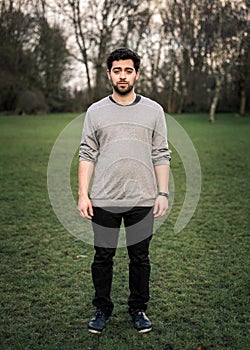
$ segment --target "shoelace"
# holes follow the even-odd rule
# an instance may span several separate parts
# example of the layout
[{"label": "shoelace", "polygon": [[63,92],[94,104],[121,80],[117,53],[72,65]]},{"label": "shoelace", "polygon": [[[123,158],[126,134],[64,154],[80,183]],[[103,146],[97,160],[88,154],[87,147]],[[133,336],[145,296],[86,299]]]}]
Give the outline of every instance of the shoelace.
[{"label": "shoelace", "polygon": [[95,313],[95,316],[98,317],[102,317],[103,316],[103,312],[101,310],[97,310]]},{"label": "shoelace", "polygon": [[145,312],[140,310],[139,310],[135,312],[135,315],[140,316],[145,316]]}]

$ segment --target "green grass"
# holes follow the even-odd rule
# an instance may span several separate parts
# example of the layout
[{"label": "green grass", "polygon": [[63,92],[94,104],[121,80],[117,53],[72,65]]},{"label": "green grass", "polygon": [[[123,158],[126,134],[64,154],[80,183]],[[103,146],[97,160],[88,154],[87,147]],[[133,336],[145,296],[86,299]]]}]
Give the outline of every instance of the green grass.
[{"label": "green grass", "polygon": [[[139,335],[132,327],[127,313],[128,279],[127,257],[125,249],[118,249],[115,261],[112,296],[115,304],[114,314],[102,336],[98,337],[88,334],[86,325],[93,312],[91,302],[93,291],[90,270],[93,254],[93,247],[75,238],[63,228],[52,210],[47,191],[47,165],[51,149],[61,130],[73,119],[74,115],[24,116],[0,116],[0,168],[1,191],[0,196],[1,244],[0,248],[1,266],[0,349],[9,350],[39,349],[54,350],[107,350],[166,349],[169,343],[174,350],[192,350],[202,343],[207,349],[218,350],[248,349],[250,343],[248,298],[249,286],[249,218],[250,118],[231,115],[218,115],[216,123],[209,125],[207,115],[175,115],[176,120],[183,126],[193,141],[200,159],[202,171],[202,192],[195,215],[185,229],[177,235],[172,231],[184,198],[185,188],[185,176],[181,161],[173,148],[172,172],[175,180],[176,201],[167,220],[157,231],[151,245],[151,300],[149,304],[148,314],[154,325],[154,330],[148,335]],[[76,191],[77,156],[72,164],[72,186]]]}]

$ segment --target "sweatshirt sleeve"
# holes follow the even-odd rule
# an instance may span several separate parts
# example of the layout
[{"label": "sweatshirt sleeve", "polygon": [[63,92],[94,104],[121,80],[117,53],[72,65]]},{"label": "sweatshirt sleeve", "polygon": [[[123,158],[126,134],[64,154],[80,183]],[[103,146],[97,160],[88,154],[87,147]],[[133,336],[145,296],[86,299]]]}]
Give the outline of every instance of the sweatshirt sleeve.
[{"label": "sweatshirt sleeve", "polygon": [[152,161],[154,166],[159,165],[168,165],[170,164],[171,156],[171,149],[170,151],[168,147],[167,134],[167,129],[165,115],[164,111],[163,110],[159,113],[158,113],[156,121],[155,128],[153,132],[152,143]]},{"label": "sweatshirt sleeve", "polygon": [[79,153],[79,161],[83,161],[84,160],[94,162],[96,162],[98,154],[99,146],[98,139],[97,141],[95,127],[92,120],[91,119],[91,115],[89,111],[87,111],[84,121],[82,136],[80,148]]}]

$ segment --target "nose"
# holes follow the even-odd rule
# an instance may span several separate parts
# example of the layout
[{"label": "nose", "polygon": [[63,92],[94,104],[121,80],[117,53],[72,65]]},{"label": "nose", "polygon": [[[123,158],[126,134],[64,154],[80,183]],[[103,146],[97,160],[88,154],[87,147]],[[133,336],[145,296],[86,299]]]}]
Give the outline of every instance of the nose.
[{"label": "nose", "polygon": [[126,77],[125,71],[121,71],[120,75],[120,79],[125,79]]}]

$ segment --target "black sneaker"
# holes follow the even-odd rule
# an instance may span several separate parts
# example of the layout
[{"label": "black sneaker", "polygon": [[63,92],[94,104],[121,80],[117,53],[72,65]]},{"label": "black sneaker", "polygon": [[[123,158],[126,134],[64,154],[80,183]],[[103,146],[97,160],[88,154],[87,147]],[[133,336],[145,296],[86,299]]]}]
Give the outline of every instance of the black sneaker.
[{"label": "black sneaker", "polygon": [[132,318],[133,324],[134,322],[134,327],[136,328],[139,333],[146,333],[151,331],[152,329],[152,324],[150,320],[148,318],[143,310],[137,310],[133,312],[131,312]]},{"label": "black sneaker", "polygon": [[105,327],[109,319],[109,316],[103,311],[98,309],[95,313],[93,318],[90,321],[88,325],[88,331],[94,334],[101,334],[101,333]]}]

